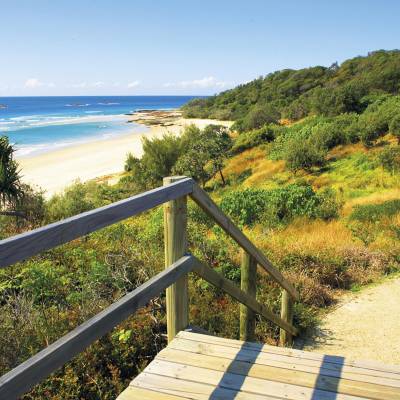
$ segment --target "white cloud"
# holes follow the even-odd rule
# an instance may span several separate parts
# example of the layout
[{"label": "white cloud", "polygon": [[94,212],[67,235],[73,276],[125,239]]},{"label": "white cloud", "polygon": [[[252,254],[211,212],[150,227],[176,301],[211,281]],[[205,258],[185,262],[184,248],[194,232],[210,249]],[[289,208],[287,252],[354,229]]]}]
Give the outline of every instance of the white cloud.
[{"label": "white cloud", "polygon": [[105,85],[104,82],[100,81],[98,81],[94,83],[93,84],[94,87],[98,87],[99,88],[104,86]]},{"label": "white cloud", "polygon": [[138,86],[140,83],[140,81],[136,80],[137,81],[133,81],[129,83],[128,83],[127,87],[129,88],[133,88]]},{"label": "white cloud", "polygon": [[79,82],[81,83],[76,83],[69,85],[73,88],[83,88],[87,87],[87,82]]},{"label": "white cloud", "polygon": [[217,80],[214,76],[208,76],[210,77],[205,77],[201,79],[197,79],[189,81],[182,81],[174,83],[170,82],[164,83],[163,87],[173,87],[186,88],[184,89],[191,88],[222,88],[227,87],[233,85],[229,83]]},{"label": "white cloud", "polygon": [[47,83],[41,81],[37,78],[30,78],[26,80],[24,86],[29,89],[35,89],[41,87],[54,88],[56,87],[55,83],[51,82]]},{"label": "white cloud", "polygon": [[39,79],[35,78],[28,78],[25,83],[25,87],[28,88],[32,89],[37,88],[43,86],[43,84]]}]

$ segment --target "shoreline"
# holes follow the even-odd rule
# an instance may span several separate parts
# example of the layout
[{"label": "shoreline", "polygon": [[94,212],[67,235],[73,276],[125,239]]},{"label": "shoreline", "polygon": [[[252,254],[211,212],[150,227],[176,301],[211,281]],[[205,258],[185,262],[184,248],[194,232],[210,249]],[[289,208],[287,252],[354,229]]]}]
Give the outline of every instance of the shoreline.
[{"label": "shoreline", "polygon": [[[177,110],[169,111],[162,110],[152,111],[144,110],[128,116],[129,121],[141,125],[141,129],[135,133],[134,127],[132,132],[111,137],[84,142],[29,156],[15,157],[20,167],[23,182],[45,190],[44,196],[48,198],[55,194],[60,192],[68,186],[78,180],[82,182],[93,180],[103,181],[112,184],[123,173],[126,156],[130,151],[135,157],[141,157],[143,153],[142,144],[142,137],[152,138],[159,137],[167,133],[179,135],[185,126],[192,124],[202,128],[209,124],[222,124],[229,127],[233,122],[227,121],[219,121],[204,119],[184,119]],[[144,133],[142,128],[148,128]]]}]

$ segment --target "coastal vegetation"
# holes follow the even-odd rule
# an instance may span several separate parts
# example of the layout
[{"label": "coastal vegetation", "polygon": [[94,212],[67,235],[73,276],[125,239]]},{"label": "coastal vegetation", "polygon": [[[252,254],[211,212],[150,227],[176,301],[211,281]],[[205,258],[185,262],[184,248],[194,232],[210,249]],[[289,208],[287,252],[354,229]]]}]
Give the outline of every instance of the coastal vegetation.
[{"label": "coastal vegetation", "polygon": [[[0,234],[2,238],[116,201],[162,184],[162,177],[174,174],[190,175],[200,183],[221,207],[299,290],[301,300],[294,308],[295,323],[304,332],[316,326],[321,310],[336,302],[342,292],[371,282],[400,269],[400,51],[379,51],[329,67],[279,71],[211,98],[194,100],[182,108],[186,116],[235,120],[232,130],[213,124],[203,129],[189,125],[180,136],[168,135],[154,139],[143,139],[143,157],[126,156],[124,177],[115,185],[78,182],[46,201],[40,191],[22,184],[11,146],[4,138],[0,150],[2,170],[0,178],[2,212]],[[0,374],[4,373],[104,308],[163,269],[163,215],[160,207],[0,271]],[[113,399],[166,343],[165,298],[161,296],[105,336],[24,397],[28,399]],[[198,257],[236,283],[240,283],[240,254],[236,245],[204,215],[195,204],[189,201],[188,241],[190,250]],[[237,338],[239,330],[239,304],[198,278],[190,277],[190,322],[219,335]],[[257,297],[277,313],[279,289],[268,277],[260,274]],[[259,341],[276,344],[278,337],[278,328],[260,319],[257,323],[256,334]]]}]

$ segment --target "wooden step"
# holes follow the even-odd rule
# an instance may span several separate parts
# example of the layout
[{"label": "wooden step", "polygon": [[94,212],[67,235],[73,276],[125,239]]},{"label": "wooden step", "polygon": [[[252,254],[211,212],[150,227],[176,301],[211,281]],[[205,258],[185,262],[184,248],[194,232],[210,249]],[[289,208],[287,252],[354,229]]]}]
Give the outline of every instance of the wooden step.
[{"label": "wooden step", "polygon": [[133,380],[128,388],[119,396],[117,400],[199,399],[232,399],[243,400],[247,399],[262,400],[270,399],[317,400],[353,400],[357,399],[400,400],[400,367],[383,365],[377,363],[352,361],[341,357],[326,356],[314,353],[222,338],[191,332],[180,332],[177,336],[165,349],[161,351],[142,373]]}]

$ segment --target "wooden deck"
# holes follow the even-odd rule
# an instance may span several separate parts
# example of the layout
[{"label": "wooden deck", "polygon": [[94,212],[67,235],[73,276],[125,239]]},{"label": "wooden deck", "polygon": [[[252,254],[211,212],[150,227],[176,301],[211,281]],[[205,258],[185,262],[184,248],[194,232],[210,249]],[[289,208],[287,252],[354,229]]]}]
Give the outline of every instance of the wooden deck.
[{"label": "wooden deck", "polygon": [[128,388],[119,396],[117,400],[138,400],[212,399],[263,400],[267,399],[326,400],[383,399],[400,400],[400,366],[388,366],[370,362],[357,362],[340,357],[324,355],[285,348],[227,339],[195,333],[182,331],[165,349],[161,351],[142,373],[133,380]]}]

